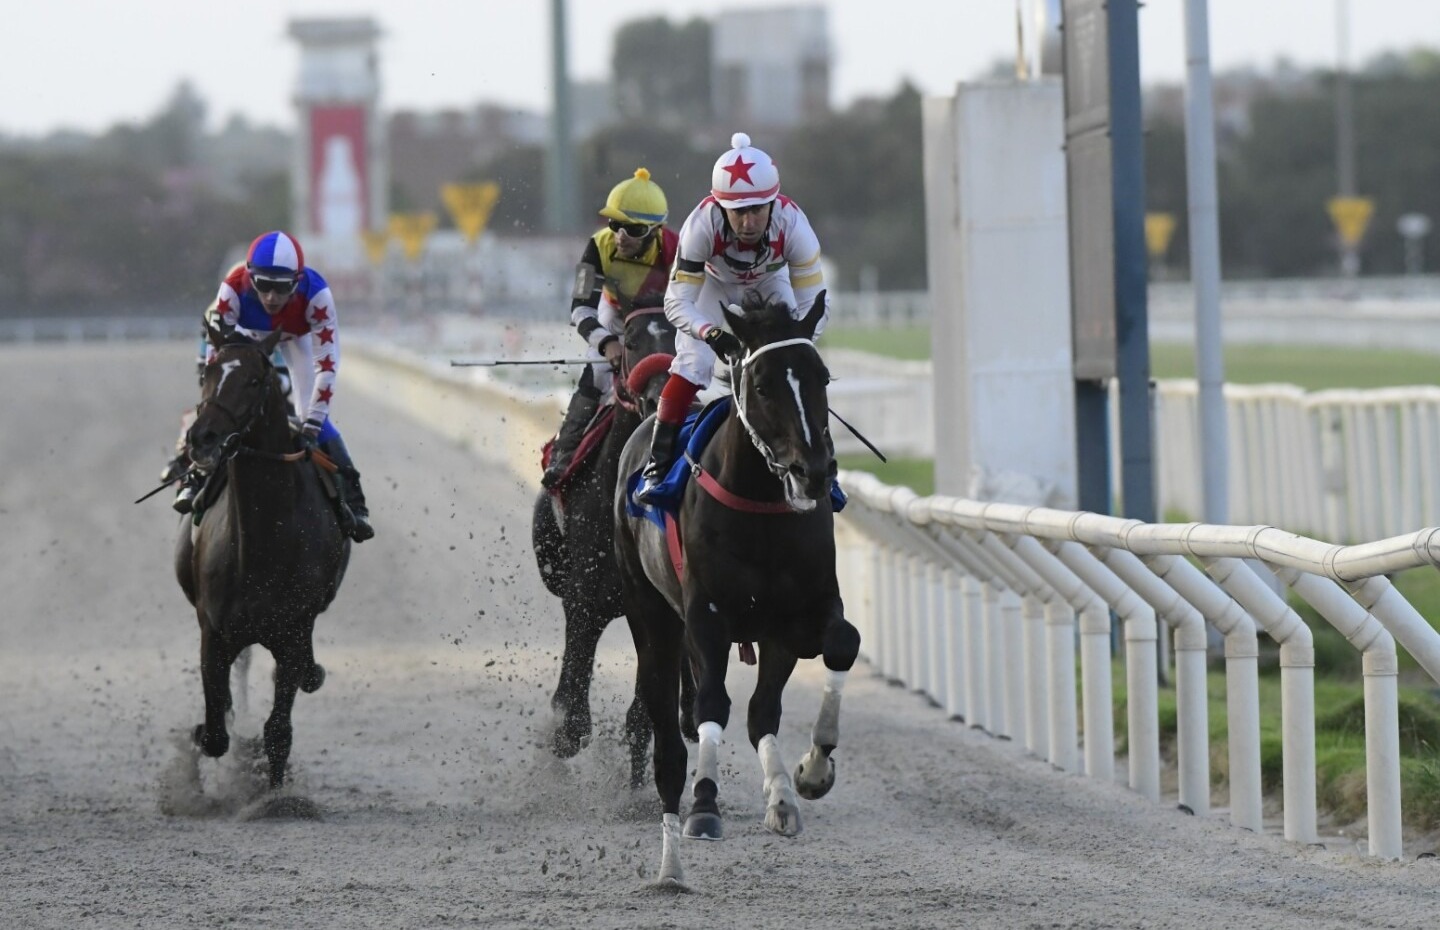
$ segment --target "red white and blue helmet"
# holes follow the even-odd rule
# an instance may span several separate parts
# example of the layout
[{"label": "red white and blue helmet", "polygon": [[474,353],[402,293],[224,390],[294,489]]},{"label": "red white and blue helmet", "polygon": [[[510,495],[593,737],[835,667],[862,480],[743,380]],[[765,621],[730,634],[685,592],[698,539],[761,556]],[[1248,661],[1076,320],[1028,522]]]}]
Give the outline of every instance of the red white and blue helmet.
[{"label": "red white and blue helmet", "polygon": [[286,232],[277,230],[262,234],[250,245],[247,256],[247,269],[252,277],[293,280],[297,278],[304,269],[303,251],[299,243]]},{"label": "red white and blue helmet", "polygon": [[751,146],[749,136],[742,132],[733,134],[731,141],[732,148],[719,158],[712,169],[712,195],[722,207],[737,208],[768,203],[776,199],[780,188],[780,180],[777,166],[768,154]]}]

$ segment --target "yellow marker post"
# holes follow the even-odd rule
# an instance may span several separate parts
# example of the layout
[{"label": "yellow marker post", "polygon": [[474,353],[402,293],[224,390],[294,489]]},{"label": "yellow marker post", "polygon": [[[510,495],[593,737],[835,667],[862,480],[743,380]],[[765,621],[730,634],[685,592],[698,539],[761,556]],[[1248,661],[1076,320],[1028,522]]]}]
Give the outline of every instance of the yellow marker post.
[{"label": "yellow marker post", "polygon": [[462,232],[468,244],[473,244],[487,224],[500,192],[499,185],[493,181],[474,184],[447,183],[440,187],[442,199],[456,226]]},{"label": "yellow marker post", "polygon": [[421,255],[426,240],[437,224],[437,217],[432,211],[418,213],[390,214],[388,232],[400,241],[405,257],[410,261],[416,261]]},{"label": "yellow marker post", "polygon": [[389,233],[385,231],[369,230],[362,230],[361,236],[369,262],[373,265],[378,267],[383,264],[388,250]]},{"label": "yellow marker post", "polygon": [[1347,196],[1338,196],[1327,200],[1327,209],[1343,244],[1348,248],[1354,248],[1363,238],[1374,210],[1374,202],[1371,198]]},{"label": "yellow marker post", "polygon": [[1176,220],[1173,214],[1166,212],[1150,212],[1145,215],[1145,237],[1148,251],[1152,259],[1158,260],[1163,258],[1168,250],[1176,225]]}]

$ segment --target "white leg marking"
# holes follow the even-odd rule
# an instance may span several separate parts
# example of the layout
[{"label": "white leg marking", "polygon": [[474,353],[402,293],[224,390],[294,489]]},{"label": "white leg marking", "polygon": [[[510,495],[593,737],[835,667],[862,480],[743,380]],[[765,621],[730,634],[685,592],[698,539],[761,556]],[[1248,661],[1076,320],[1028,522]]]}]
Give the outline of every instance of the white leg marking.
[{"label": "white leg marking", "polygon": [[841,697],[848,672],[830,670],[822,698],[822,705],[813,730],[813,743],[818,746],[834,746],[838,744],[838,723]]},{"label": "white leg marking", "polygon": [[698,725],[699,741],[696,780],[697,784],[702,779],[709,778],[718,786],[718,750],[724,732],[719,722],[708,721]]},{"label": "white leg marking", "polygon": [[798,802],[793,783],[781,756],[774,734],[768,734],[759,741],[758,753],[764,775],[763,788],[767,803],[765,826],[772,831],[783,836],[796,836],[801,830],[801,825]]},{"label": "white leg marking", "polygon": [[683,868],[681,864],[678,852],[680,841],[681,826],[678,814],[665,813],[662,818],[662,858],[658,880],[661,885],[676,885],[683,886],[684,882]]},{"label": "white leg marking", "polygon": [[832,788],[835,780],[835,769],[829,753],[838,743],[838,725],[841,697],[847,672],[830,670],[822,698],[822,705],[812,731],[812,745],[797,767],[795,774],[795,783],[799,795],[809,800],[821,798]]}]

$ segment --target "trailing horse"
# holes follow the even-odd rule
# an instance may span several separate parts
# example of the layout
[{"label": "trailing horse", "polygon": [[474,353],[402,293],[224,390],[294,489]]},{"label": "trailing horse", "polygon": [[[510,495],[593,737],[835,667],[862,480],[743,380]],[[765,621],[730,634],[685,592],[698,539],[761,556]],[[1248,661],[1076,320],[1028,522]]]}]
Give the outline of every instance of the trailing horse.
[{"label": "trailing horse", "polygon": [[[675,329],[658,308],[632,309],[626,316],[621,339],[624,355],[616,381],[617,403],[602,410],[576,458],[574,469],[553,489],[537,494],[532,523],[532,543],[540,572],[549,592],[561,599],[565,617],[565,644],[559,680],[551,702],[558,716],[551,742],[554,753],[565,759],[577,754],[592,734],[590,695],[597,644],[608,624],[624,612],[614,553],[614,525],[612,504],[617,483],[620,452],[644,415],[654,410],[674,351]],[[650,736],[649,720],[637,695],[626,716],[625,735],[631,751],[633,785],[643,784]],[[592,447],[594,432],[605,431],[597,449]]]},{"label": "trailing horse", "polygon": [[[683,832],[689,837],[719,839],[723,833],[718,800],[718,745],[731,710],[725,679],[731,643],[759,643],[758,681],[748,709],[748,734],[762,766],[767,828],[783,835],[796,835],[801,828],[797,795],[819,799],[833,786],[835,771],[830,755],[837,744],[840,694],[859,650],[860,634],[845,618],[836,576],[832,492],[836,467],[827,427],[829,374],[812,340],[825,306],[823,291],[805,318],[796,322],[784,305],[767,305],[748,295],[742,313],[726,311],[728,324],[747,351],[731,368],[732,396],[720,427],[702,453],[680,466],[692,473],[678,508],[678,539],[683,550],[683,571],[677,574],[663,529],[629,497],[630,482],[615,494],[616,550],[625,603],[639,651],[639,683],[655,732],[655,777],[663,808],[662,883],[683,883],[678,808],[687,769],[687,752],[676,722],[677,679],[684,657],[696,674],[698,690],[694,708],[700,740],[693,804]],[[798,659],[822,656],[829,672],[811,747],[791,778],[776,742],[782,693]],[[647,431],[642,427],[621,454],[621,473],[632,474],[645,461]]]},{"label": "trailing horse", "polygon": [[324,669],[314,661],[312,638],[315,617],[330,605],[342,581],[351,548],[311,457],[296,449],[280,379],[269,358],[280,331],[257,343],[239,335],[209,331],[217,355],[205,368],[196,419],[185,435],[189,459],[212,474],[211,483],[224,482],[221,491],[204,493],[202,517],[182,519],[175,552],[176,577],[195,610],[200,629],[200,661],[206,719],[194,729],[194,739],[206,756],[222,757],[230,747],[225,716],[231,708],[229,669],[241,651],[257,643],[270,651],[276,662],[274,702],[262,734],[272,789],[282,787],[292,741],[291,714],[297,691],[314,692],[324,682]]}]

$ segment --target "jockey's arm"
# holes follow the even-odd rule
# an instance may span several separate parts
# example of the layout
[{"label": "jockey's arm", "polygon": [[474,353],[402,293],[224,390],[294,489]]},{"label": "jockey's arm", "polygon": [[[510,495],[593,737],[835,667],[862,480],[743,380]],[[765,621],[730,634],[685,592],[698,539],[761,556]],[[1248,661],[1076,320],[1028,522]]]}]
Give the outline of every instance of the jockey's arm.
[{"label": "jockey's arm", "polygon": [[603,344],[616,335],[603,323],[600,314],[603,297],[603,274],[598,246],[593,238],[587,242],[586,249],[576,269],[572,298],[571,321],[577,332],[590,346],[598,350],[603,350]]},{"label": "jockey's arm", "polygon": [[327,418],[340,363],[340,349],[338,335],[338,319],[332,290],[327,286],[311,296],[304,313],[310,329],[308,344],[314,371],[314,383],[306,409],[300,412],[307,432],[317,433]]},{"label": "jockey's arm", "polygon": [[708,211],[698,210],[685,220],[680,232],[677,252],[665,294],[664,304],[666,317],[677,329],[697,339],[703,340],[705,332],[715,325],[697,309],[697,302],[705,281],[706,272],[705,264],[712,255],[714,232],[709,223]]},{"label": "jockey's arm", "polygon": [[[786,238],[784,257],[786,261],[796,302],[796,314],[799,319],[809,312],[817,295],[825,288],[820,246],[817,237],[804,214],[796,204],[790,207],[799,215]],[[829,314],[830,306],[827,299],[826,309],[816,326],[814,336],[818,338],[825,327]]]}]

